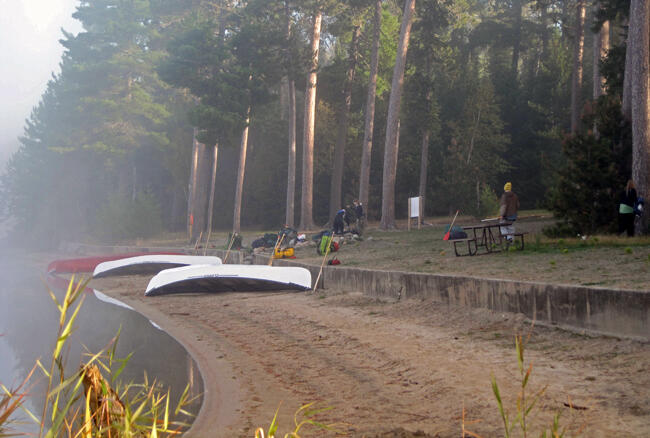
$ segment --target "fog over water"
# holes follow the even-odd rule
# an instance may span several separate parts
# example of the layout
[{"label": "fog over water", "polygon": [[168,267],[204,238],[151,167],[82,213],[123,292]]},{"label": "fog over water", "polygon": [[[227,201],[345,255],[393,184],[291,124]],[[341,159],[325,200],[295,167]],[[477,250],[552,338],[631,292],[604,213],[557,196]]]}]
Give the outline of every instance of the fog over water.
[{"label": "fog over water", "polygon": [[4,170],[6,162],[19,145],[18,137],[23,134],[25,120],[39,101],[53,72],[59,73],[58,65],[64,48],[58,42],[63,36],[61,28],[76,34],[81,28],[79,23],[71,16],[79,2],[78,0],[0,0],[0,73],[0,170]]},{"label": "fog over water", "polygon": [[[86,352],[96,353],[106,347],[119,331],[121,335],[117,345],[117,356],[121,358],[133,354],[120,378],[122,382],[143,382],[145,371],[150,381],[159,382],[162,388],[169,388],[174,407],[188,383],[192,382],[190,393],[197,396],[203,392],[202,380],[194,362],[181,345],[156,325],[138,313],[115,302],[98,291],[88,289],[84,294],[85,298],[82,308],[76,319],[75,330],[66,345],[66,371],[69,376],[78,371],[80,363],[87,360]],[[21,251],[0,247],[0,275],[3,280],[0,286],[0,383],[14,389],[25,377],[37,359],[48,365],[51,352],[56,339],[59,314],[47,291],[51,290],[61,299],[68,280],[47,275],[45,269],[47,262]],[[43,405],[46,382],[39,371],[31,382],[30,398],[27,403],[28,409],[38,413]],[[200,407],[200,398],[187,409],[195,414]],[[35,432],[34,428],[27,426],[19,428],[24,432]],[[191,418],[181,416],[181,420],[191,422]]]}]

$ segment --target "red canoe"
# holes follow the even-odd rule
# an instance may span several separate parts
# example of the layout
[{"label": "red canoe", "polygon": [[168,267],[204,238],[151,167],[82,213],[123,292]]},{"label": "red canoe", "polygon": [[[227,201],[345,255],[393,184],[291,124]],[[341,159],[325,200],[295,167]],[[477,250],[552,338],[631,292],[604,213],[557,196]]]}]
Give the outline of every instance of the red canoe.
[{"label": "red canoe", "polygon": [[174,252],[132,252],[130,253],[112,254],[106,255],[69,259],[56,260],[50,263],[47,268],[48,273],[62,273],[93,272],[96,266],[101,263],[120,259],[145,255],[159,254],[166,255],[182,255],[182,253]]}]

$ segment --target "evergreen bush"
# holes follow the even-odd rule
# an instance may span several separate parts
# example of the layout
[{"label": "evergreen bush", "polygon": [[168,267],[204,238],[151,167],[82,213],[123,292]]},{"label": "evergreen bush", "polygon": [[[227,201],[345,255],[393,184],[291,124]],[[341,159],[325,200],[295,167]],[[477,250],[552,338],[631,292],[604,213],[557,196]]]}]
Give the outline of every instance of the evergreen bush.
[{"label": "evergreen bush", "polygon": [[162,215],[160,204],[153,194],[146,192],[139,192],[134,199],[123,194],[111,195],[106,204],[97,214],[96,234],[103,240],[113,242],[121,239],[144,238],[150,237],[160,233],[163,229]]},{"label": "evergreen bush", "polygon": [[617,226],[618,196],[630,174],[631,152],[631,134],[629,124],[625,122],[620,110],[620,102],[615,98],[603,95],[592,108],[587,108],[583,121],[583,131],[573,136],[567,137],[563,143],[563,152],[565,164],[558,172],[557,184],[549,193],[549,207],[562,221],[555,227],[545,230],[546,235],[557,237],[561,235],[592,234],[599,232],[614,232]]}]

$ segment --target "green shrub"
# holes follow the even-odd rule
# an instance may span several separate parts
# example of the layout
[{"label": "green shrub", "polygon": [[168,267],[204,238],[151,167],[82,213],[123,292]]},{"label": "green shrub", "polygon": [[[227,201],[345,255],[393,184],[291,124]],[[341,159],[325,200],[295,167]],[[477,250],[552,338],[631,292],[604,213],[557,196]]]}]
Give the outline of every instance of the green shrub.
[{"label": "green shrub", "polygon": [[486,184],[482,187],[480,195],[480,207],[478,213],[477,211],[479,217],[490,217],[497,216],[499,212],[500,202],[499,198],[495,192],[490,186]]},{"label": "green shrub", "polygon": [[136,195],[134,200],[122,194],[110,196],[105,206],[98,212],[96,224],[96,234],[101,240],[113,241],[134,238],[147,238],[160,233],[163,229],[162,217],[160,204],[152,193],[141,192]]},{"label": "green shrub", "polygon": [[551,238],[570,237],[576,236],[578,232],[577,228],[573,225],[566,222],[559,222],[554,225],[546,227],[544,227],[542,231],[544,235]]},{"label": "green shrub", "polygon": [[625,121],[620,110],[620,102],[614,98],[604,96],[583,116],[583,124],[590,128],[597,124],[599,136],[595,136],[591,129],[575,135],[566,137],[563,142],[564,165],[558,170],[557,184],[549,192],[549,206],[556,216],[562,218],[566,225],[557,225],[556,234],[570,226],[576,234],[593,234],[597,232],[615,232],[618,207],[617,196],[629,176],[631,157],[631,145],[630,126]]}]

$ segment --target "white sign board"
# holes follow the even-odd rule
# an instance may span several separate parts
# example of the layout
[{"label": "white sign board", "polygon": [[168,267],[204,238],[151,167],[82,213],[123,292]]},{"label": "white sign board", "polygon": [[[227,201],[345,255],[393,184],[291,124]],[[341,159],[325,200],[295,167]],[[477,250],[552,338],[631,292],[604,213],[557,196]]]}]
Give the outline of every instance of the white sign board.
[{"label": "white sign board", "polygon": [[409,217],[412,218],[419,217],[420,215],[420,208],[419,200],[420,202],[420,197],[411,197],[413,198],[409,198],[409,202],[410,208]]}]

